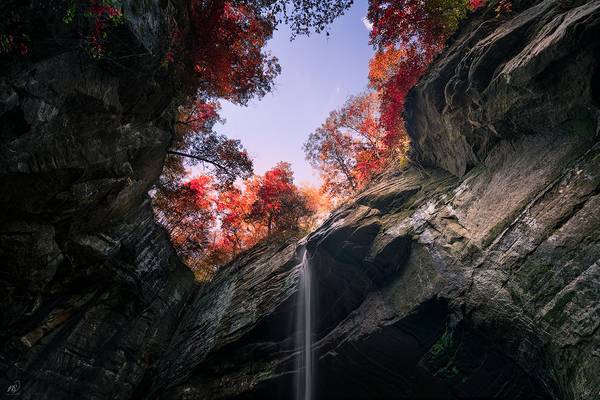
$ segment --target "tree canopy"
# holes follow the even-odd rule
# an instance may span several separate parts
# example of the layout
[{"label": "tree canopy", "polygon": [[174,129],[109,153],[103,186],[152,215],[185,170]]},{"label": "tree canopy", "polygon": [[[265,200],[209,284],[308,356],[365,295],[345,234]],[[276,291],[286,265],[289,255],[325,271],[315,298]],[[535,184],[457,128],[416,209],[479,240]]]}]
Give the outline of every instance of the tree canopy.
[{"label": "tree canopy", "polygon": [[[343,106],[331,112],[323,124],[310,135],[304,147],[307,160],[320,172],[323,183],[321,188],[299,188],[294,184],[291,166],[283,161],[261,176],[253,174],[252,161],[239,141],[231,140],[213,130],[219,121],[220,98],[243,106],[252,98],[259,98],[272,90],[275,78],[280,72],[279,61],[264,49],[278,24],[285,23],[291,27],[293,35],[324,31],[329,24],[352,4],[352,0],[191,0],[188,8],[189,24],[171,26],[171,43],[166,55],[166,64],[184,71],[185,84],[195,90],[177,111],[177,126],[163,175],[155,193],[157,215],[168,229],[181,255],[200,271],[225,261],[261,240],[288,232],[300,231],[314,224],[323,209],[331,206],[331,200],[346,198],[362,188],[385,169],[405,159],[408,142],[402,115],[406,96],[469,10],[481,6],[466,0],[369,0],[368,18],[374,24],[370,39],[377,52],[369,63],[369,91],[348,98]],[[200,175],[191,178],[186,175],[190,167],[203,170]]]}]

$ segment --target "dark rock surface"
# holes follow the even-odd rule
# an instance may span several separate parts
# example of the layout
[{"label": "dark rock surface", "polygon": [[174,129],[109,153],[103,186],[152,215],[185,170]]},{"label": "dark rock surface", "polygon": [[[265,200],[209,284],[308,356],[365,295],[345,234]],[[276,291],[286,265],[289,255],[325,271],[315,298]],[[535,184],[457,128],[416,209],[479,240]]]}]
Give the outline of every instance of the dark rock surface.
[{"label": "dark rock surface", "polygon": [[[0,78],[0,285],[0,398],[11,384],[20,383],[18,399],[128,399],[145,392],[146,378],[155,367],[175,327],[182,309],[194,286],[192,273],[178,261],[165,232],[155,224],[147,192],[160,173],[171,134],[171,119],[167,112],[173,96],[171,79],[159,68],[161,61],[157,48],[164,45],[164,25],[168,12],[148,2],[145,9],[136,13],[126,8],[125,22],[110,36],[127,49],[110,48],[111,61],[95,61],[74,46],[51,47],[51,41],[34,38],[30,56],[3,60]],[[51,12],[40,3],[31,8],[49,14],[30,18],[40,23],[39,32],[53,31],[56,27]],[[121,57],[133,48],[137,57]]]},{"label": "dark rock surface", "polygon": [[[497,18],[492,10],[478,13],[465,24],[407,100],[407,118],[413,143],[414,166],[384,175],[301,242],[271,243],[256,247],[220,271],[210,285],[197,288],[190,274],[176,259],[163,231],[154,224],[146,193],[160,172],[170,129],[163,114],[171,98],[160,76],[136,81],[129,74],[64,52],[2,75],[0,173],[2,287],[0,368],[6,383],[20,381],[23,399],[226,399],[291,399],[297,372],[295,318],[302,256],[306,251],[313,277],[317,399],[431,398],[600,399],[600,57],[600,1],[547,1],[513,3],[517,12]],[[120,34],[144,48],[161,45],[158,30],[161,16],[159,8],[129,22]]]}]

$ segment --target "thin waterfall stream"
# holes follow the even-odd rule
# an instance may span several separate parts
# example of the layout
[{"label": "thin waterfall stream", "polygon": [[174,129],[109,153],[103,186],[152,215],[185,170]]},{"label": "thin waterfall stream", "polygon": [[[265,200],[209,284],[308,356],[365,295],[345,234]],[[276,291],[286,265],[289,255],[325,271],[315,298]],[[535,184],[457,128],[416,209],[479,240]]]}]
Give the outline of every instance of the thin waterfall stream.
[{"label": "thin waterfall stream", "polygon": [[296,379],[296,400],[312,400],[313,377],[314,371],[312,346],[313,342],[312,327],[313,329],[313,299],[311,273],[307,252],[305,252],[300,265],[300,275],[298,300],[296,313],[297,335],[297,348],[299,349],[296,362],[298,373]]}]

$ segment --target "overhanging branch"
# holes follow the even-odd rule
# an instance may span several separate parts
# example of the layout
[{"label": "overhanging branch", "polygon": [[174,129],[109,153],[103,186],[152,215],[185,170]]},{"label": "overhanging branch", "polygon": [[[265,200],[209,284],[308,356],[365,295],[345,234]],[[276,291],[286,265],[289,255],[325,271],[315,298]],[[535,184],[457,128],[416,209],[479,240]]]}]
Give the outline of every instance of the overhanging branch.
[{"label": "overhanging branch", "polygon": [[202,157],[189,154],[178,151],[172,150],[167,150],[167,154],[179,156],[197,160],[203,162],[210,164],[224,171],[228,174],[231,175],[231,174],[227,168],[220,164],[212,160],[207,159]]}]

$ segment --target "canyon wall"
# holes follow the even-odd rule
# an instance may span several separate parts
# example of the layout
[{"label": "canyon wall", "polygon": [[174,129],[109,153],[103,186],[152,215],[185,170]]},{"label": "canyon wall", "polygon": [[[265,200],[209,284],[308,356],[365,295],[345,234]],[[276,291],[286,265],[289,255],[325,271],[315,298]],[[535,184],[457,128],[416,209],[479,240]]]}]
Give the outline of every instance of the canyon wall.
[{"label": "canyon wall", "polygon": [[297,371],[295,314],[302,257],[306,252],[314,283],[316,399],[428,398],[593,399],[600,398],[600,182],[600,1],[514,1],[515,12],[498,16],[492,8],[469,17],[408,98],[406,117],[412,142],[410,167],[389,172],[332,214],[324,224],[304,240],[260,244],[220,270],[212,283],[200,287],[176,258],[163,231],[154,223],[146,193],[159,175],[171,132],[167,106],[173,99],[168,76],[162,76],[151,46],[161,46],[161,25],[169,11],[159,7],[129,12],[118,37],[150,53],[141,62],[148,74],[142,76],[68,52],[42,53],[34,62],[15,64],[1,76],[0,147],[2,292],[0,369],[6,385],[19,381],[21,397],[31,399],[233,399],[290,399]]},{"label": "canyon wall", "polygon": [[600,223],[599,64],[600,2],[547,1],[514,3],[516,12],[497,16],[494,10],[481,11],[465,23],[408,98],[406,117],[412,142],[411,167],[389,172],[333,215],[303,242],[256,248],[224,269],[203,296],[196,297],[178,328],[157,384],[166,399],[189,398],[290,398],[297,372],[294,324],[302,252],[307,251],[314,281],[316,324],[316,399],[420,398],[593,399],[600,397]]},{"label": "canyon wall", "polygon": [[22,2],[23,12],[41,35],[33,39],[28,56],[4,57],[0,79],[0,255],[0,342],[1,397],[13,384],[20,399],[127,399],[141,395],[175,328],[181,312],[195,285],[192,273],[178,261],[165,232],[156,225],[147,192],[160,175],[174,120],[168,111],[174,92],[172,79],[161,67],[161,49],[168,39],[164,28],[171,11],[146,2],[143,9],[136,0],[125,3],[125,20],[111,35],[108,60],[95,60],[75,44],[71,46],[60,15],[53,15],[52,3]]}]

